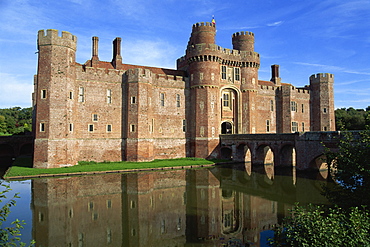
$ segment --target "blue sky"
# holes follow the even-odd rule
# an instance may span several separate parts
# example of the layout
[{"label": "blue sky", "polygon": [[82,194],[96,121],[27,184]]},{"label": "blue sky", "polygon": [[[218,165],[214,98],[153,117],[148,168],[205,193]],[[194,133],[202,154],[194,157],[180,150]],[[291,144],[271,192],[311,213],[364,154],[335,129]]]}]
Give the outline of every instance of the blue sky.
[{"label": "blue sky", "polygon": [[112,61],[112,42],[115,37],[122,37],[122,55],[124,63],[168,68],[176,68],[176,59],[184,55],[193,23],[210,21],[214,14],[217,24],[216,43],[225,48],[232,48],[231,34],[241,31],[252,31],[255,35],[255,51],[261,55],[260,80],[270,80],[271,76],[270,68],[271,64],[279,64],[282,82],[290,83],[297,87],[307,85],[309,76],[318,73],[333,73],[335,77],[335,108],[347,107],[364,108],[370,105],[370,0],[312,0],[308,1],[294,0],[238,0],[234,1],[216,0],[68,0],[0,0],[0,108],[6,108],[15,106],[30,107],[33,88],[33,77],[37,72],[37,48],[36,41],[38,29],[56,29],[70,32],[78,37],[77,62],[83,63],[91,57],[91,36],[99,36],[99,60]]}]

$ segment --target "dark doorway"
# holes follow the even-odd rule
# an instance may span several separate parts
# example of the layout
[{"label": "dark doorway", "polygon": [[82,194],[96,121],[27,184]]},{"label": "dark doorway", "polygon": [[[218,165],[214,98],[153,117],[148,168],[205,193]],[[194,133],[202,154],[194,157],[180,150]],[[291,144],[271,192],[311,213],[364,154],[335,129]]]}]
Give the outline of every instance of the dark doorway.
[{"label": "dark doorway", "polygon": [[221,134],[232,134],[232,124],[228,122],[223,122],[221,126]]}]

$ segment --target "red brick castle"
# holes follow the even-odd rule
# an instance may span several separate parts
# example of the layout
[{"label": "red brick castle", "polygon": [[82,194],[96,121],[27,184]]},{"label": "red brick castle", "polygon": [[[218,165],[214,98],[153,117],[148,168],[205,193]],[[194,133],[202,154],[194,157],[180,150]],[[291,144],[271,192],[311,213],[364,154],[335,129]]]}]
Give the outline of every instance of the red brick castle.
[{"label": "red brick castle", "polygon": [[258,70],[260,66],[260,56],[254,49],[254,34],[250,32],[237,32],[232,35],[233,49],[225,49],[215,44],[215,23],[194,23],[185,55],[177,60],[177,70],[141,66],[122,63],[120,37],[113,40],[113,57],[111,62],[100,61],[98,54],[98,37],[93,37],[92,58],[83,64],[76,63],[77,37],[67,32],[59,36],[57,30],[40,30],[38,34],[38,71],[35,77],[34,101],[35,117],[35,136],[34,167],[45,168],[73,165],[82,160],[95,161],[146,161],[156,159],[184,157],[218,157],[219,134],[268,133],[288,133],[300,131],[326,131],[335,130],[333,88],[334,78],[332,74],[318,74],[310,76],[310,85],[300,88],[281,82],[278,65],[272,65],[272,77],[270,81],[262,81],[258,79]]}]

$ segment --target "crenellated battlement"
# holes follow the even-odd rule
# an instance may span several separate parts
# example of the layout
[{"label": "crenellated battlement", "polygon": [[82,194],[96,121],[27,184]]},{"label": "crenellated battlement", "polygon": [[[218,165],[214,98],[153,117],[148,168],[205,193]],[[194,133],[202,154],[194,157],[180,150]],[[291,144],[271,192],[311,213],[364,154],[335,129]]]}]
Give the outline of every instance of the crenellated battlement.
[{"label": "crenellated battlement", "polygon": [[241,32],[237,32],[232,35],[232,38],[236,38],[240,36],[253,36],[254,38],[254,34],[253,32],[245,31],[239,31]]},{"label": "crenellated battlement", "polygon": [[320,83],[324,82],[329,83],[334,83],[334,75],[329,73],[317,73],[319,74],[314,74],[310,76],[310,83]]},{"label": "crenellated battlement", "polygon": [[61,32],[61,36],[59,35],[59,31],[55,29],[47,29],[45,34],[45,30],[39,30],[38,33],[38,46],[53,45],[63,46],[66,47],[76,50],[77,46],[77,37],[68,32],[64,31]]},{"label": "crenellated battlement", "polygon": [[193,30],[199,28],[206,27],[210,27],[215,28],[215,24],[210,22],[200,22],[193,24],[192,28]]},{"label": "crenellated battlement", "polygon": [[188,47],[188,52],[194,53],[194,51],[200,53],[200,52],[209,51],[215,51],[221,54],[231,55],[236,56],[247,57],[251,57],[258,58],[260,57],[259,53],[252,51],[242,51],[235,49],[224,48],[215,44],[211,44],[201,43],[202,44],[197,44],[193,46]]}]

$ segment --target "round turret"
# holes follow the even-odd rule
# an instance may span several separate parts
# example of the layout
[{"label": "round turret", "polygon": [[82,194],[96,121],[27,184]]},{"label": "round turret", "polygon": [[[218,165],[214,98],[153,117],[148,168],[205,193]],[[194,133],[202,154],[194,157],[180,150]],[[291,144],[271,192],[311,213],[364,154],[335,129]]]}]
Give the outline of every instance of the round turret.
[{"label": "round turret", "polygon": [[214,44],[215,42],[215,38],[216,30],[215,25],[214,23],[206,22],[201,22],[193,25],[192,30],[191,36],[189,41],[189,45],[201,44],[202,43]]},{"label": "round turret", "polygon": [[251,32],[237,32],[232,35],[232,39],[233,49],[243,51],[254,51],[254,34]]}]

